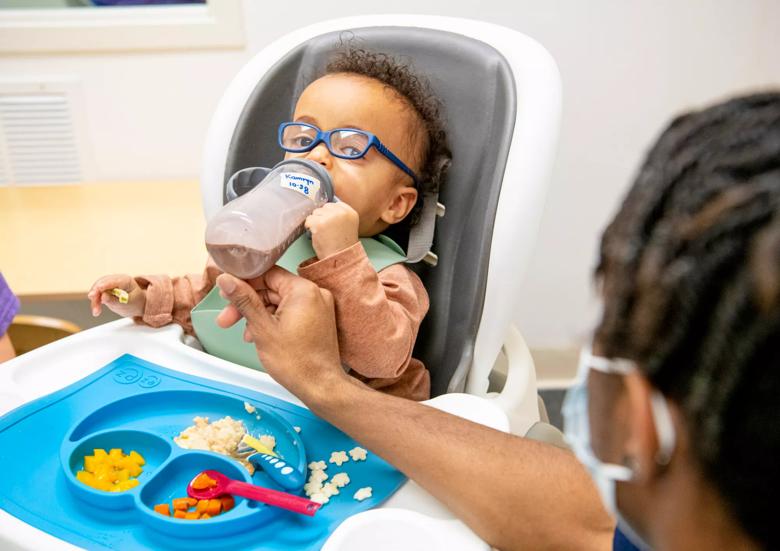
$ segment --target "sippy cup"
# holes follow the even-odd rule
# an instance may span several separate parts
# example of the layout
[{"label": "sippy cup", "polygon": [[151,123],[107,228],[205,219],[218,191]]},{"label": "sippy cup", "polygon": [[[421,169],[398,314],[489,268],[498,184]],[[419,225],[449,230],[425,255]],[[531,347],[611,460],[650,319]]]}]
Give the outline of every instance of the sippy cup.
[{"label": "sippy cup", "polygon": [[207,250],[218,266],[224,271],[242,279],[250,279],[261,275],[273,266],[286,250],[304,231],[304,222],[313,210],[334,199],[332,183],[329,175],[323,166],[307,159],[289,159],[281,162],[271,169],[263,168],[246,168],[234,174],[228,182],[228,198],[235,196],[237,187],[245,189],[259,181],[251,190],[224,205],[208,223],[205,236]]}]

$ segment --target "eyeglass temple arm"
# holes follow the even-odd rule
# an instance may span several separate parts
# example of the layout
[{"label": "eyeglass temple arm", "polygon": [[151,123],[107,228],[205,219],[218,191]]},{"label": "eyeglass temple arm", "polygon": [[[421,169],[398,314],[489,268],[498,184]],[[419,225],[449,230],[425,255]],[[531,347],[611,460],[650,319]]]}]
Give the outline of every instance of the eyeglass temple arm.
[{"label": "eyeglass temple arm", "polygon": [[415,187],[419,187],[419,183],[417,178],[414,172],[409,168],[395,155],[388,149],[377,139],[375,137],[374,142],[375,147],[385,156],[397,165],[402,170],[408,175],[412,178]]}]

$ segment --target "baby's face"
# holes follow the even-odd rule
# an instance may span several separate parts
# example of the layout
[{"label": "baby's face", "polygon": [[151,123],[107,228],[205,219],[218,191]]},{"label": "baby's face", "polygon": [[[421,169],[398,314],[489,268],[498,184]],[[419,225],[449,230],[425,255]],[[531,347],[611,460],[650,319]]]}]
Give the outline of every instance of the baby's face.
[{"label": "baby's face", "polygon": [[[412,141],[415,114],[394,93],[379,81],[365,77],[348,74],[332,74],[318,79],[305,89],[296,106],[293,120],[314,125],[324,131],[340,128],[357,128],[373,133],[389,149],[414,171],[419,174],[419,165]],[[359,236],[370,236],[380,232],[388,224],[382,220],[389,205],[396,201],[399,194],[409,193],[412,182],[410,177],[374,148],[370,149],[363,158],[351,160],[332,156],[324,144],[320,143],[311,151],[303,153],[287,153],[285,158],[303,157],[322,164],[329,172],[333,181],[335,194],[357,211],[360,219]]]}]

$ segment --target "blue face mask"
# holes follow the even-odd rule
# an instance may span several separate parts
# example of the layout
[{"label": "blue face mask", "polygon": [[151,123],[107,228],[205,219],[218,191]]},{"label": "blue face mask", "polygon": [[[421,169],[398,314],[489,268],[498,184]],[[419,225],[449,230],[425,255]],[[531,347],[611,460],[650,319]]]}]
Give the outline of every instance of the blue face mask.
[{"label": "blue face mask", "polygon": [[[645,549],[650,548],[623,519],[617,507],[615,489],[617,481],[629,482],[634,478],[634,472],[630,467],[601,461],[593,451],[590,438],[590,424],[588,412],[588,401],[587,380],[590,369],[610,374],[625,375],[637,369],[632,361],[621,359],[610,359],[591,355],[590,350],[583,350],[580,359],[577,378],[574,385],[568,390],[563,407],[565,433],[567,441],[580,461],[585,465],[596,485],[606,509],[617,519],[620,530],[638,547]],[[664,397],[657,391],[653,391],[651,398],[651,406],[659,444],[659,451],[656,457],[656,462],[662,465],[668,464],[674,450],[676,437],[670,413]]]}]

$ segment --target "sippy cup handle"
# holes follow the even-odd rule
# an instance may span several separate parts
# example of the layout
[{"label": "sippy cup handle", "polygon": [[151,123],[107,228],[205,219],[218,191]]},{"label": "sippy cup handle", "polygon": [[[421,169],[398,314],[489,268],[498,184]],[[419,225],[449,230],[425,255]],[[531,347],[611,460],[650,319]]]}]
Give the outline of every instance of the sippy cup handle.
[{"label": "sippy cup handle", "polygon": [[225,187],[226,202],[230,202],[238,197],[247,193],[253,189],[258,184],[271,172],[272,168],[260,167],[254,167],[241,170],[232,175]]}]

